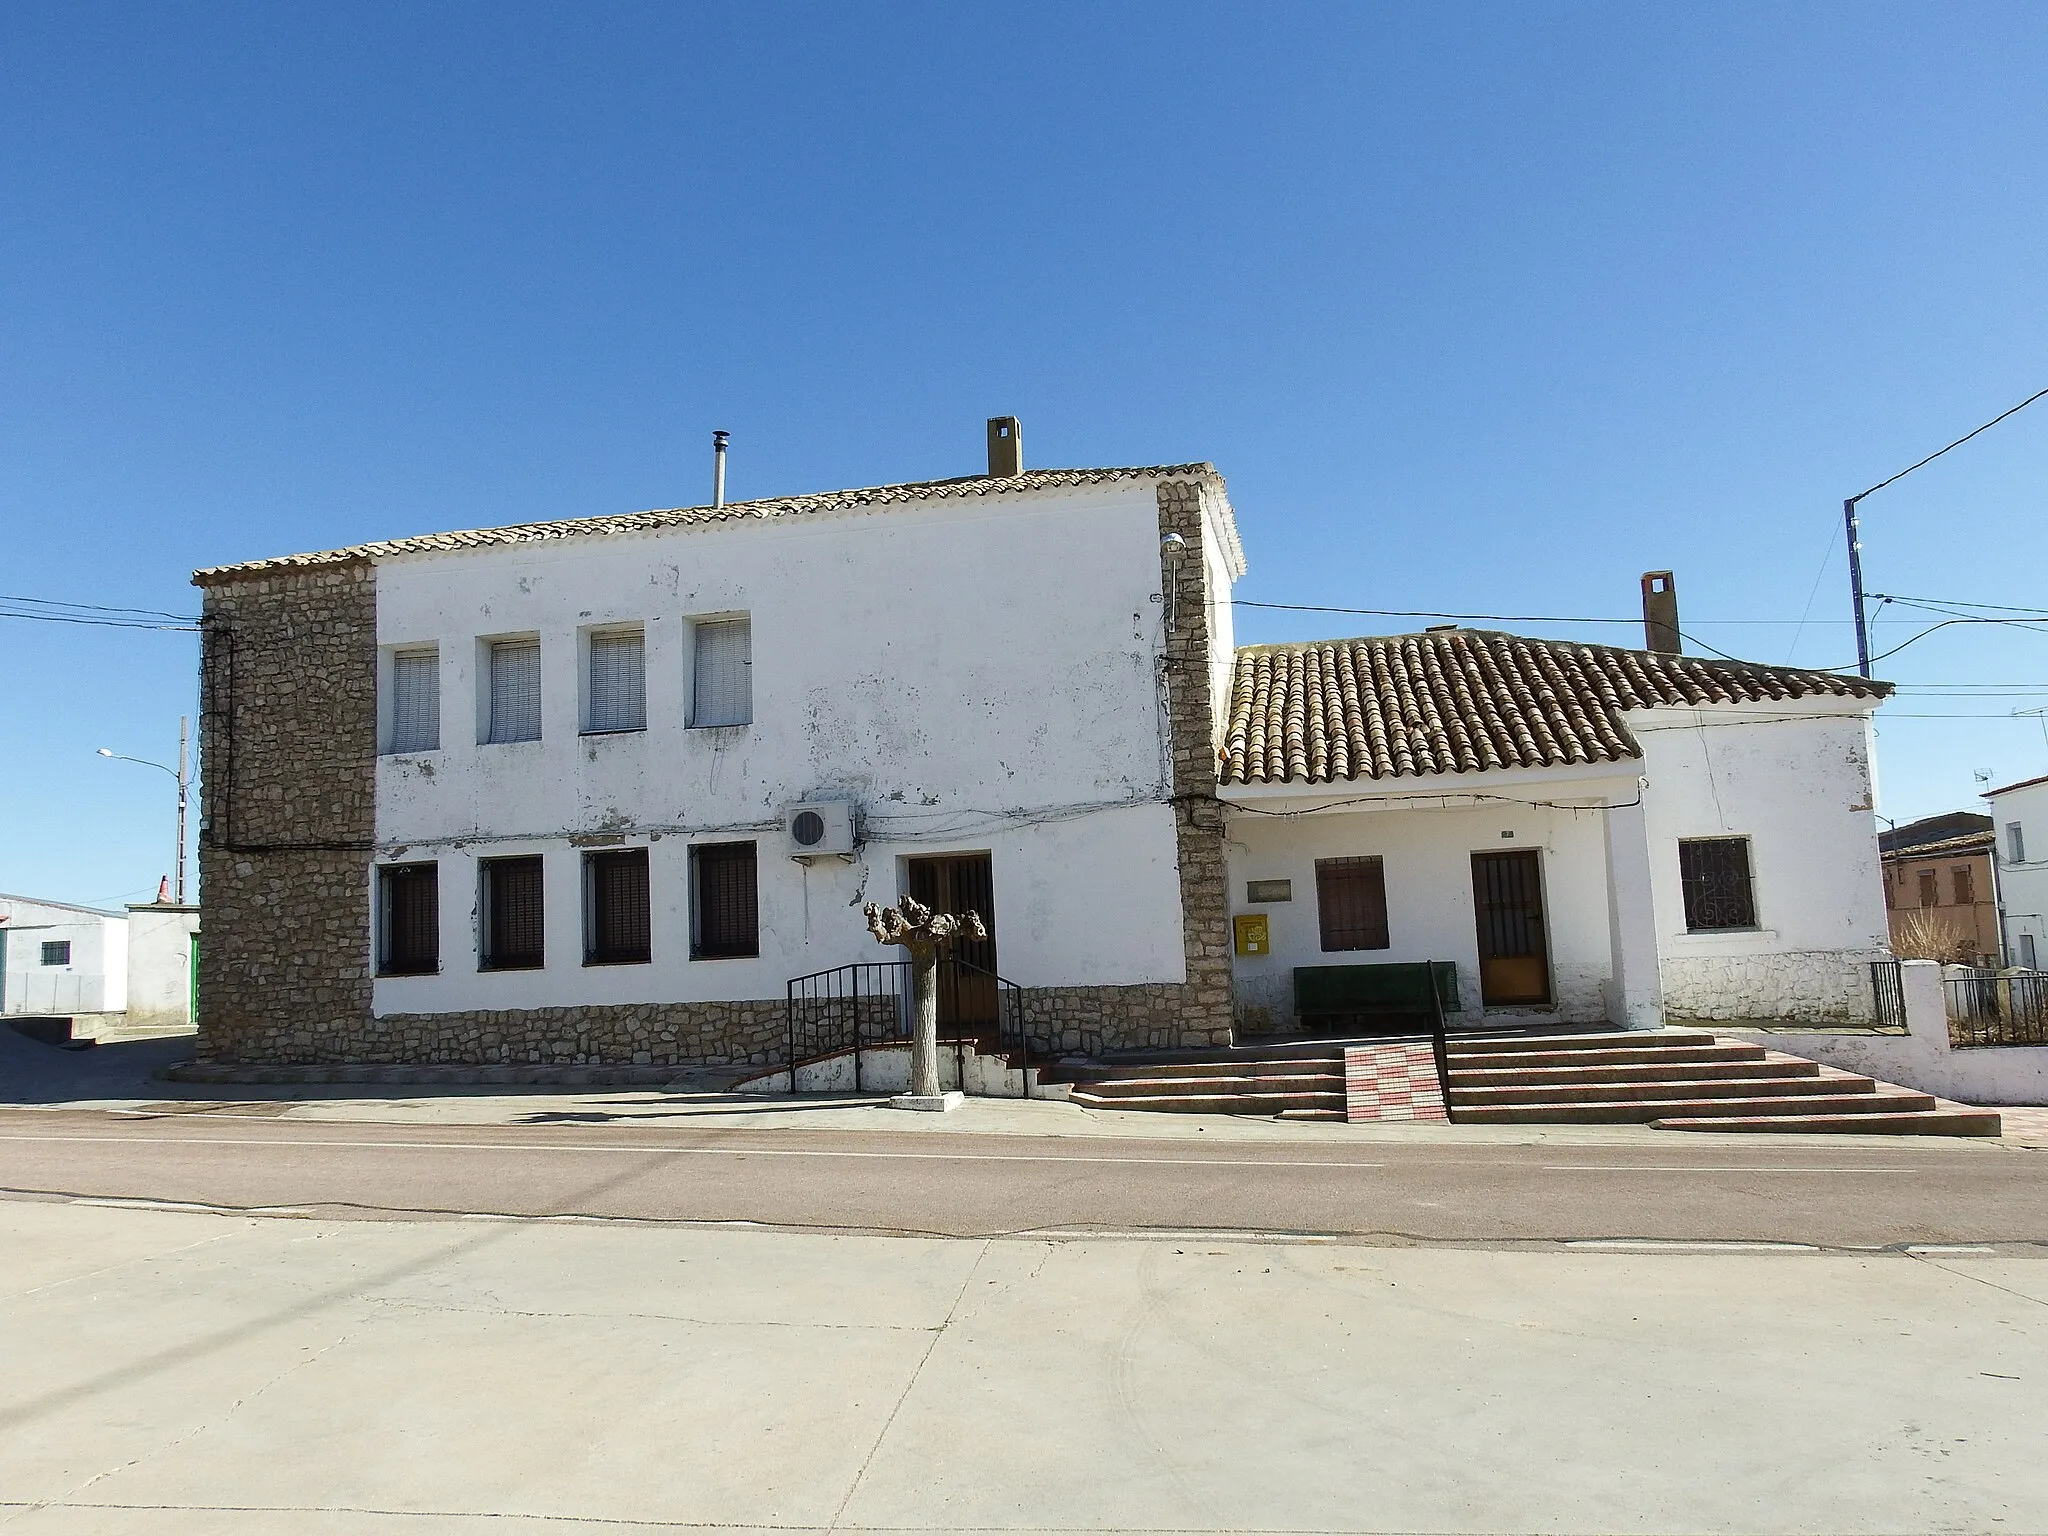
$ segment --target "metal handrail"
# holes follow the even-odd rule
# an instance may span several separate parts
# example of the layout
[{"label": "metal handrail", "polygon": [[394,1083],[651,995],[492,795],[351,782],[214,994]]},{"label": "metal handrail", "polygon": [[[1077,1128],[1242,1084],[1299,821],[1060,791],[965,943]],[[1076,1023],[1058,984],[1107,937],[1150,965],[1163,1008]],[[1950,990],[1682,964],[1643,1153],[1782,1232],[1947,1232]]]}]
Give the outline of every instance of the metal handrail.
[{"label": "metal handrail", "polygon": [[1436,961],[1426,963],[1425,979],[1431,1003],[1432,1045],[1446,1122],[1454,1120],[1447,1042],[1447,1026],[1442,997],[1437,984],[1435,971]]},{"label": "metal handrail", "polygon": [[[862,1092],[865,1049],[909,1038],[910,960],[850,963],[790,979],[785,988],[786,1062],[792,1092],[799,1062],[851,1050],[855,1092]],[[995,1046],[998,1051],[1016,1050],[1026,1065],[1031,1051],[1023,1017],[1021,988],[995,972],[950,954],[940,959],[941,977],[963,971],[992,980],[996,986]],[[955,1029],[952,1040],[957,1082],[966,1087],[965,1057],[970,1033]],[[885,1011],[890,1019],[886,1036],[877,1027]]]}]

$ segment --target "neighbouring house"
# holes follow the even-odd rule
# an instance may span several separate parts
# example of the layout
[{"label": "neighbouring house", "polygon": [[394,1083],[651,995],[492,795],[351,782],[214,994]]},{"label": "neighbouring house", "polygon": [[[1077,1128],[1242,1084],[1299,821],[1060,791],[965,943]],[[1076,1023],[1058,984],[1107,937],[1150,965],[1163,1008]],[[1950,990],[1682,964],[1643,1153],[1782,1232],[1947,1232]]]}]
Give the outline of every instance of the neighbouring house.
[{"label": "neighbouring house", "polygon": [[[1036,1046],[1067,1052],[1209,1047],[1298,1025],[1293,968],[1406,960],[1450,961],[1460,1016],[1656,1026],[1668,1017],[1867,1017],[1866,959],[1883,952],[1884,920],[1870,798],[1869,719],[1888,686],[1820,673],[1465,630],[1236,650],[1229,595],[1245,564],[1223,479],[1210,465],[1025,471],[1013,419],[991,421],[987,476],[417,537],[204,570],[203,870],[210,930],[200,963],[200,1057],[215,1062],[770,1064],[785,1054],[785,990],[794,978],[889,956],[864,932],[859,905],[904,894],[984,913],[993,935],[972,957],[1009,980]],[[1668,573],[1655,573],[1652,641],[1676,647],[1676,608]]]},{"label": "neighbouring house", "polygon": [[1895,951],[1912,957],[1989,967],[2001,964],[2002,945],[1999,932],[1992,818],[1972,812],[1950,812],[1888,829],[1878,834],[1891,939]]},{"label": "neighbouring house", "polygon": [[74,1033],[101,1034],[110,1029],[159,1031],[184,1029],[192,1024],[199,907],[165,902],[129,905],[122,913],[0,894],[0,1015],[80,1020]]},{"label": "neighbouring house", "polygon": [[1999,787],[1984,794],[1991,808],[2006,963],[2037,970],[2048,957],[2048,776],[2039,776]]},{"label": "neighbouring house", "polygon": [[54,1017],[121,1013],[126,1006],[129,928],[123,913],[19,896],[0,895],[0,1015]]}]

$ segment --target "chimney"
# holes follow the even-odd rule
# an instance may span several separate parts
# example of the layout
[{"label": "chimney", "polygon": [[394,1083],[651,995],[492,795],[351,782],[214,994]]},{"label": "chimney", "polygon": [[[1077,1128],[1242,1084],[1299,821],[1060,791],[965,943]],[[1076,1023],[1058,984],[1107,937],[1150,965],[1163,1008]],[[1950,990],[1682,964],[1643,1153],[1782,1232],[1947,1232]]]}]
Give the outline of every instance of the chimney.
[{"label": "chimney", "polygon": [[992,478],[1005,478],[1020,475],[1023,471],[1019,420],[1014,417],[997,417],[988,419],[987,428],[988,458],[988,476]]},{"label": "chimney", "polygon": [[1680,654],[1682,650],[1674,576],[1671,571],[1653,571],[1642,574],[1641,583],[1646,650],[1657,653]]},{"label": "chimney", "polygon": [[716,429],[713,434],[714,446],[714,467],[713,508],[722,508],[725,503],[726,462],[729,432]]}]

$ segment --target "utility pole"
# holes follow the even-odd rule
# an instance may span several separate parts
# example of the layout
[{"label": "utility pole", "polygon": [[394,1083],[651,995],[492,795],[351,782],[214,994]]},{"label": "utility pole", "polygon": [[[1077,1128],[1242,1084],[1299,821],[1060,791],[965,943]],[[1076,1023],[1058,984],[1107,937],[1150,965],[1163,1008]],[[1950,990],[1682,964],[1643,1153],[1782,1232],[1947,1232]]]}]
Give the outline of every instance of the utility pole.
[{"label": "utility pole", "polygon": [[1871,677],[1871,663],[1860,555],[1860,532],[1857,507],[1861,500],[1916,471],[2038,400],[2048,396],[2048,389],[2043,389],[1968,433],[1889,478],[1844,501],[1844,515],[1860,676]]}]

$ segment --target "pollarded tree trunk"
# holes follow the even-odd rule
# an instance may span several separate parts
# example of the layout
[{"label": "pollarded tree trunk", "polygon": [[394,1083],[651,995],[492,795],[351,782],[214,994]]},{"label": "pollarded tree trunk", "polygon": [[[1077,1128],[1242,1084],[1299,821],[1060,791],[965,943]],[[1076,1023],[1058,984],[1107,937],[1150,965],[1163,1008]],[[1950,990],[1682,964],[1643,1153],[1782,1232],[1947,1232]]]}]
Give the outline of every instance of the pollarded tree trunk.
[{"label": "pollarded tree trunk", "polygon": [[914,1097],[935,1098],[941,1094],[937,1044],[937,978],[940,950],[958,936],[984,940],[988,933],[978,913],[938,914],[913,898],[903,897],[898,907],[882,908],[871,902],[863,909],[870,933],[881,943],[902,945],[910,951],[913,1016],[910,1092]]},{"label": "pollarded tree trunk", "polygon": [[938,951],[935,944],[926,943],[910,945],[913,1004],[913,1017],[910,1094],[921,1097],[937,1097],[942,1091],[939,1073],[937,1035],[937,989]]}]

